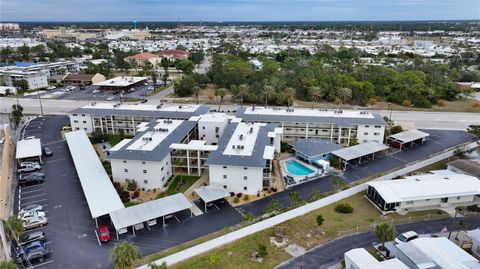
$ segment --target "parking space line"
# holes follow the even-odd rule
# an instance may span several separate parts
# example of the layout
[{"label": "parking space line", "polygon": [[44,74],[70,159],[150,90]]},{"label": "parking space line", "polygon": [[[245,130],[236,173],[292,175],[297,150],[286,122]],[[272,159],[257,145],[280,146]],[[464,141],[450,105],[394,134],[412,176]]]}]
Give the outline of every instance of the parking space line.
[{"label": "parking space line", "polygon": [[38,187],[42,188],[41,187],[43,186],[39,185],[34,185],[32,186],[20,187],[19,190],[28,189]]},{"label": "parking space line", "polygon": [[47,194],[45,193],[40,193],[42,194],[31,195],[33,196],[21,197],[20,200],[21,200],[33,198],[40,196],[44,196]]},{"label": "parking space line", "polygon": [[26,203],[22,203],[21,205],[23,206],[33,204],[38,204],[38,203],[43,201],[47,201],[47,199],[42,199],[38,200]]},{"label": "parking space line", "polygon": [[39,264],[35,265],[29,268],[36,268],[44,265],[49,264],[55,261],[53,260],[49,260],[49,261]]},{"label": "parking space line", "polygon": [[19,193],[23,195],[26,194],[30,193],[45,190],[42,188],[39,189],[27,191],[21,192],[19,189]]}]

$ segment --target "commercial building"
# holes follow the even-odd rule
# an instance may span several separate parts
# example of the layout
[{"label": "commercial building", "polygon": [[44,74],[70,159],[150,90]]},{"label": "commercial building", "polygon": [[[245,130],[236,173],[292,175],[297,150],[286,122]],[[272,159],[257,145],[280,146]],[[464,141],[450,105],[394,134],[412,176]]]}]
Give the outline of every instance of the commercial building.
[{"label": "commercial building", "polygon": [[124,139],[108,151],[107,158],[111,163],[113,180],[116,182],[124,183],[128,180],[135,180],[139,188],[151,189],[156,188],[162,189],[173,173],[171,152],[170,145],[177,143],[182,144],[188,142],[196,137],[197,132],[196,128],[197,122],[193,120],[177,120],[159,119],[146,123],[146,122],[139,124],[136,135],[131,139]]},{"label": "commercial building", "polygon": [[409,176],[404,179],[380,181],[368,182],[367,196],[382,212],[397,211],[410,211],[432,209],[464,205],[468,205],[473,202],[480,193],[480,180],[474,177],[441,170],[439,171],[432,171],[432,174],[428,174]]},{"label": "commercial building", "polygon": [[399,259],[395,258],[383,261],[379,261],[366,250],[363,248],[356,248],[358,249],[353,249],[349,251],[344,254],[345,266],[346,269],[409,269],[409,267],[404,264]]},{"label": "commercial building", "polygon": [[184,120],[207,113],[211,109],[207,106],[197,105],[165,105],[131,104],[95,103],[95,102],[83,107],[72,110],[69,114],[72,130],[85,130],[88,134],[95,131],[107,134],[117,134],[119,130],[123,130],[125,134],[135,135],[137,125],[142,122],[149,122],[154,119],[179,119]]},{"label": "commercial building", "polygon": [[103,81],[93,84],[93,85],[98,87],[99,90],[104,91],[126,91],[137,86],[138,86],[142,85],[146,83],[148,79],[148,77],[134,77],[120,76],[122,77],[117,77],[107,80]]},{"label": "commercial building", "polygon": [[143,52],[145,53],[141,53],[129,56],[125,58],[124,59],[124,60],[130,63],[135,63],[140,66],[144,65],[146,62],[150,62],[151,64],[155,66],[161,62],[161,58],[159,55],[147,52]]},{"label": "commercial building", "polygon": [[106,77],[99,73],[93,74],[78,74],[68,73],[63,79],[64,83],[68,85],[82,86],[86,86],[91,85],[105,81]]},{"label": "commercial building", "polygon": [[220,184],[229,192],[241,193],[245,194],[254,195],[262,191],[262,189],[271,186],[271,179],[272,163],[274,158],[275,152],[280,152],[280,144],[282,129],[277,124],[255,123],[250,123],[240,122],[240,119],[235,119],[225,128],[224,132],[219,141],[217,150],[211,153],[207,161],[209,172],[210,184]]},{"label": "commercial building", "polygon": [[45,75],[47,80],[61,81],[67,73],[76,73],[78,70],[78,65],[73,61],[58,61],[60,62],[42,63],[33,63],[23,64],[20,66],[8,66],[0,68],[0,74],[3,74],[3,76],[7,76],[4,74],[14,73],[18,73],[20,76],[22,73],[35,74],[35,76]]},{"label": "commercial building", "polygon": [[380,115],[375,113],[360,111],[313,109],[275,108],[253,107],[237,109],[236,116],[246,121],[251,122],[277,123],[282,127],[283,131],[282,141],[289,142],[310,138],[322,139],[341,144],[348,145],[355,140],[359,143],[370,142],[382,143],[384,138],[384,132],[386,123]]},{"label": "commercial building", "polygon": [[28,88],[26,89],[39,89],[48,87],[48,81],[47,77],[44,73],[37,71],[16,70],[12,70],[0,69],[0,74],[1,84],[8,87],[16,87],[19,81],[26,81]]}]

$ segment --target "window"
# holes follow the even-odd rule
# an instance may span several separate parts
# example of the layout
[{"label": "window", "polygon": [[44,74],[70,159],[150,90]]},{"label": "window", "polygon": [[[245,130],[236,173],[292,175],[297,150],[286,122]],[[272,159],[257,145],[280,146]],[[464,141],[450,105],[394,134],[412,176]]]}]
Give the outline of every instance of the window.
[{"label": "window", "polygon": [[124,172],[128,172],[128,169],[124,169]]},{"label": "window", "polygon": [[228,166],[223,166],[224,169],[228,168],[226,167]]},{"label": "window", "polygon": [[74,123],[78,123],[78,120],[74,120]]},{"label": "window", "polygon": [[368,135],[368,132],[364,132],[364,135]]},{"label": "window", "polygon": [[243,180],[247,180],[248,179],[247,176],[242,177],[245,179]]},{"label": "window", "polygon": [[80,128],[79,127],[75,127],[75,130],[80,130]]},{"label": "window", "polygon": [[246,190],[247,190],[247,186],[244,186],[243,189]]},{"label": "window", "polygon": [[365,125],[365,128],[369,128],[369,125]]},{"label": "window", "polygon": [[143,173],[146,174],[147,174],[147,170],[143,170]]},{"label": "window", "polygon": [[219,138],[219,135],[214,136],[217,138]]},{"label": "window", "polygon": [[227,175],[223,175],[223,178],[226,179],[227,177]]},{"label": "window", "polygon": [[162,176],[162,181],[166,180],[165,179],[165,175],[163,178]]},{"label": "window", "polygon": [[84,121],[82,122],[85,124],[88,122]]},{"label": "window", "polygon": [[85,132],[87,129],[88,128],[84,128]]},{"label": "window", "polygon": [[203,126],[202,129],[205,130],[205,126]]},{"label": "window", "polygon": [[375,125],[375,128],[381,128],[381,126],[379,125]]},{"label": "window", "polygon": [[244,170],[248,170],[248,167],[244,167]]},{"label": "window", "polygon": [[123,163],[127,163],[127,161],[125,160],[123,160]]},{"label": "window", "polygon": [[85,117],[85,114],[82,114],[83,117]]},{"label": "window", "polygon": [[378,132],[374,132],[374,136],[379,136],[381,134]]},{"label": "window", "polygon": [[446,198],[441,198],[441,203],[448,203],[448,197],[444,197]]},{"label": "window", "polygon": [[223,188],[226,189],[227,189],[227,185],[223,185]]},{"label": "window", "polygon": [[413,205],[414,202],[412,201],[407,201],[406,204],[409,205]]},{"label": "window", "polygon": [[73,114],[73,116],[77,116],[77,114]]},{"label": "window", "polygon": [[148,184],[148,180],[144,180],[144,184]]},{"label": "window", "polygon": [[164,169],[164,167],[161,167],[161,171],[165,170]]}]

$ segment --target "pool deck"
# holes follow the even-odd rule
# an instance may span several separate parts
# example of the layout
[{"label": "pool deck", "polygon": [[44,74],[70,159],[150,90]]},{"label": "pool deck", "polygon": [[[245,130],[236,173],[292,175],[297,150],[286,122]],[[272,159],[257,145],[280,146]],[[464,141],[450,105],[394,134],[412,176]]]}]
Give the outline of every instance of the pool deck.
[{"label": "pool deck", "polygon": [[[320,174],[318,173],[319,169],[314,166],[307,163],[294,157],[290,157],[280,160],[281,166],[280,164],[282,174],[282,178],[284,177],[283,176],[287,175],[293,178],[296,183],[291,185],[285,186],[287,188],[312,180],[312,178],[316,178],[328,175],[326,174]],[[286,162],[291,161],[289,160],[293,160],[310,169],[315,172],[309,174],[305,176],[300,176],[294,175],[289,172],[288,171],[286,167]]]}]

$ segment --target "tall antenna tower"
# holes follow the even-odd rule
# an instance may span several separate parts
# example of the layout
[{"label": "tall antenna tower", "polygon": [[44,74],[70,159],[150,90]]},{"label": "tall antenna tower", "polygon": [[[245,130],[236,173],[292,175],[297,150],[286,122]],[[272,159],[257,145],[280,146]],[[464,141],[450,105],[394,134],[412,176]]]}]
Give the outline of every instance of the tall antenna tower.
[{"label": "tall antenna tower", "polygon": [[137,21],[135,20],[133,22],[134,28],[136,31],[137,27]]}]

